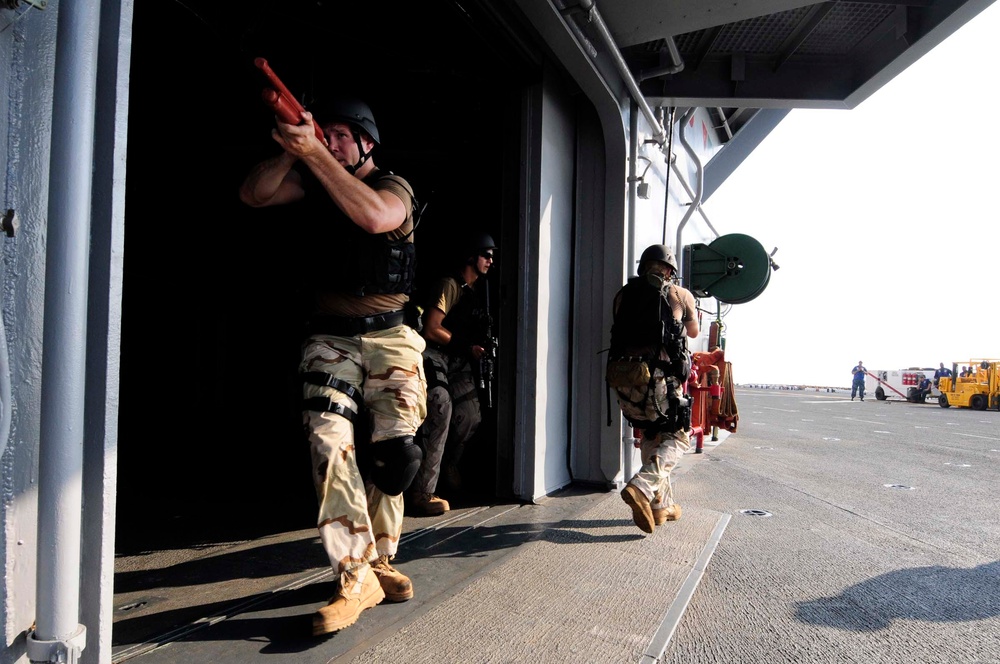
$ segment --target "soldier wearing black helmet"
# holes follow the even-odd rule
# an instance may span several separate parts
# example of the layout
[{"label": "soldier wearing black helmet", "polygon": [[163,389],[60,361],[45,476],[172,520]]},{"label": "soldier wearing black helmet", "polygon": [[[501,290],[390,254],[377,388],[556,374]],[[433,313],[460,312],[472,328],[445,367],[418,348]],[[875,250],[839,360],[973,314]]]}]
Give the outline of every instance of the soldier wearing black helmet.
[{"label": "soldier wearing black helmet", "polygon": [[442,471],[453,489],[460,482],[458,464],[464,446],[475,433],[481,421],[481,411],[473,365],[483,357],[487,343],[481,323],[485,315],[483,292],[486,287],[485,278],[493,263],[496,246],[491,236],[483,233],[472,237],[461,252],[461,262],[454,274],[439,280],[428,293],[423,318],[423,334],[427,342],[424,358],[428,387],[427,416],[420,431],[425,454],[424,459],[407,495],[407,506],[411,514],[418,516],[433,516],[442,514],[450,509],[449,502],[435,494]]},{"label": "soldier wearing black helmet", "polygon": [[613,388],[624,416],[641,434],[639,442],[642,466],[628,482],[620,494],[632,510],[634,523],[644,532],[652,533],[655,526],[681,517],[681,506],[674,501],[670,474],[682,455],[689,447],[690,405],[685,393],[685,384],[690,373],[690,358],[686,339],[698,337],[699,331],[696,304],[691,292],[672,281],[678,267],[672,252],[665,245],[652,245],[641,254],[638,274],[615,295],[613,307],[614,320],[608,369],[609,387]]},{"label": "soldier wearing black helmet", "polygon": [[[403,526],[404,494],[423,458],[414,438],[426,412],[426,383],[422,367],[423,339],[408,322],[406,313],[414,275],[414,203],[412,187],[402,177],[377,169],[372,154],[381,139],[370,108],[360,100],[344,99],[318,108],[316,117],[326,142],[315,135],[309,112],[299,126],[278,122],[271,135],[283,151],[254,167],[240,189],[241,200],[252,207],[288,205],[289,228],[302,230],[300,260],[309,264],[310,288],[315,294],[300,366],[303,383],[303,422],[308,436],[313,464],[313,479],[319,502],[318,530],[337,578],[337,594],[312,617],[314,635],[338,631],[356,622],[361,612],[385,600],[404,601],[414,596],[411,580],[391,566]],[[369,459],[369,469],[363,477],[356,455]],[[355,437],[355,426],[368,434]]]}]

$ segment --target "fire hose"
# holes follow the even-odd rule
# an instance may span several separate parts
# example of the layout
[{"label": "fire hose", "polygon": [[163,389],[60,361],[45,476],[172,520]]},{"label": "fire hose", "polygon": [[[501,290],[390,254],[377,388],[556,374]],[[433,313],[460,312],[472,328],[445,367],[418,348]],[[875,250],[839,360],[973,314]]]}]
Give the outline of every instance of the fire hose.
[{"label": "fire hose", "polygon": [[732,362],[725,362],[722,380],[723,380],[723,386],[719,411],[719,419],[727,423],[727,429],[731,432],[735,432],[737,427],[738,417],[738,411],[735,399],[734,381],[732,375]]}]

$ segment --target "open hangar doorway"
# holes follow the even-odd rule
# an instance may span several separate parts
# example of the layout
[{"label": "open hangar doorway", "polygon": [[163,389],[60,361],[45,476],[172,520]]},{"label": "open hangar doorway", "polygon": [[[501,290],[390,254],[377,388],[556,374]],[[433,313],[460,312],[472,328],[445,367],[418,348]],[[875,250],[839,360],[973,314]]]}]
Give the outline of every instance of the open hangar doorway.
[{"label": "open hangar doorway", "polygon": [[513,323],[517,310],[517,245],[524,90],[536,82],[539,61],[522,45],[509,42],[505,23],[514,19],[484,2],[342,3],[296,0],[278,4],[254,1],[225,6],[205,0],[161,0],[135,4],[132,42],[126,204],[116,543],[118,553],[181,547],[203,540],[236,539],[315,526],[315,498],[309,477],[308,447],[302,433],[296,370],[304,302],[299,280],[301,239],[281,208],[249,209],[238,201],[238,187],[252,166],[279,150],[270,137],[274,117],[259,98],[265,81],[252,62],[264,56],[287,86],[305,101],[337,90],[357,95],[371,105],[383,143],[374,154],[377,165],[406,177],[427,209],[417,232],[419,289],[423,291],[452,260],[467,230],[486,230],[500,243],[499,259],[490,276],[491,306],[502,342],[494,409],[486,411],[474,444],[466,446],[465,464],[493,470],[493,477],[477,473],[478,500],[501,496],[510,482],[511,431],[497,422],[512,421]]}]

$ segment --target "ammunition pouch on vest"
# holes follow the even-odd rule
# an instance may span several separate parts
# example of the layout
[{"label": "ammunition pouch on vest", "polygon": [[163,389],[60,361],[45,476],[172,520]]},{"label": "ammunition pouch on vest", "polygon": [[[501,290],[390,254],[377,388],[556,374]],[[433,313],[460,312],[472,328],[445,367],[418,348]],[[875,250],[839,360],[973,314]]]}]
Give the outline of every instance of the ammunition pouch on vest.
[{"label": "ammunition pouch on vest", "polygon": [[670,393],[667,400],[667,407],[664,411],[657,409],[658,416],[656,420],[651,421],[645,420],[634,420],[626,418],[631,426],[642,429],[647,438],[661,432],[672,433],[678,431],[690,429],[692,416],[691,399],[686,396],[678,397]]},{"label": "ammunition pouch on vest", "polygon": [[606,371],[607,384],[614,389],[620,388],[624,389],[641,388],[649,385],[652,380],[652,374],[649,365],[641,359],[624,358],[626,359],[609,360]]},{"label": "ammunition pouch on vest", "polygon": [[[311,202],[306,254],[306,262],[314,288],[361,296],[379,294],[410,294],[413,290],[416,267],[416,249],[411,237],[419,223],[418,204],[405,180],[386,171],[376,171],[363,181],[372,187],[380,180],[390,177],[402,185],[410,196],[412,207],[407,219],[412,219],[411,231],[401,238],[393,239],[387,233],[371,234],[358,227],[344,216],[314,178],[304,180],[304,186],[308,187],[306,199]],[[331,256],[329,247],[339,247],[340,251]]]}]

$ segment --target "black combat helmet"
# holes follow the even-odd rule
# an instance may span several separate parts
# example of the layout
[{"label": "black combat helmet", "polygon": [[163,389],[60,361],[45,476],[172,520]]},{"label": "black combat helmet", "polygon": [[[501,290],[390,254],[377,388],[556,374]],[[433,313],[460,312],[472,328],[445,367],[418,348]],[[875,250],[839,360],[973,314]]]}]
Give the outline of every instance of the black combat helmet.
[{"label": "black combat helmet", "polygon": [[495,249],[496,245],[492,237],[486,233],[480,233],[472,236],[468,249],[468,256],[477,256],[486,250]]},{"label": "black combat helmet", "polygon": [[479,257],[492,257],[495,249],[496,245],[492,237],[486,233],[475,233],[469,237],[466,243],[465,256],[465,264],[472,267],[480,277],[484,277],[486,273],[480,270],[478,266],[478,261]]},{"label": "black combat helmet", "polygon": [[367,133],[376,144],[381,144],[377,126],[370,108],[365,102],[355,98],[339,98],[320,101],[315,105],[314,117],[322,124],[327,124],[337,122],[344,122]]},{"label": "black combat helmet", "polygon": [[678,271],[678,266],[673,253],[666,245],[651,245],[644,250],[639,261],[639,272],[642,273],[644,265],[647,261],[653,260],[665,263],[671,267],[675,273]]}]

